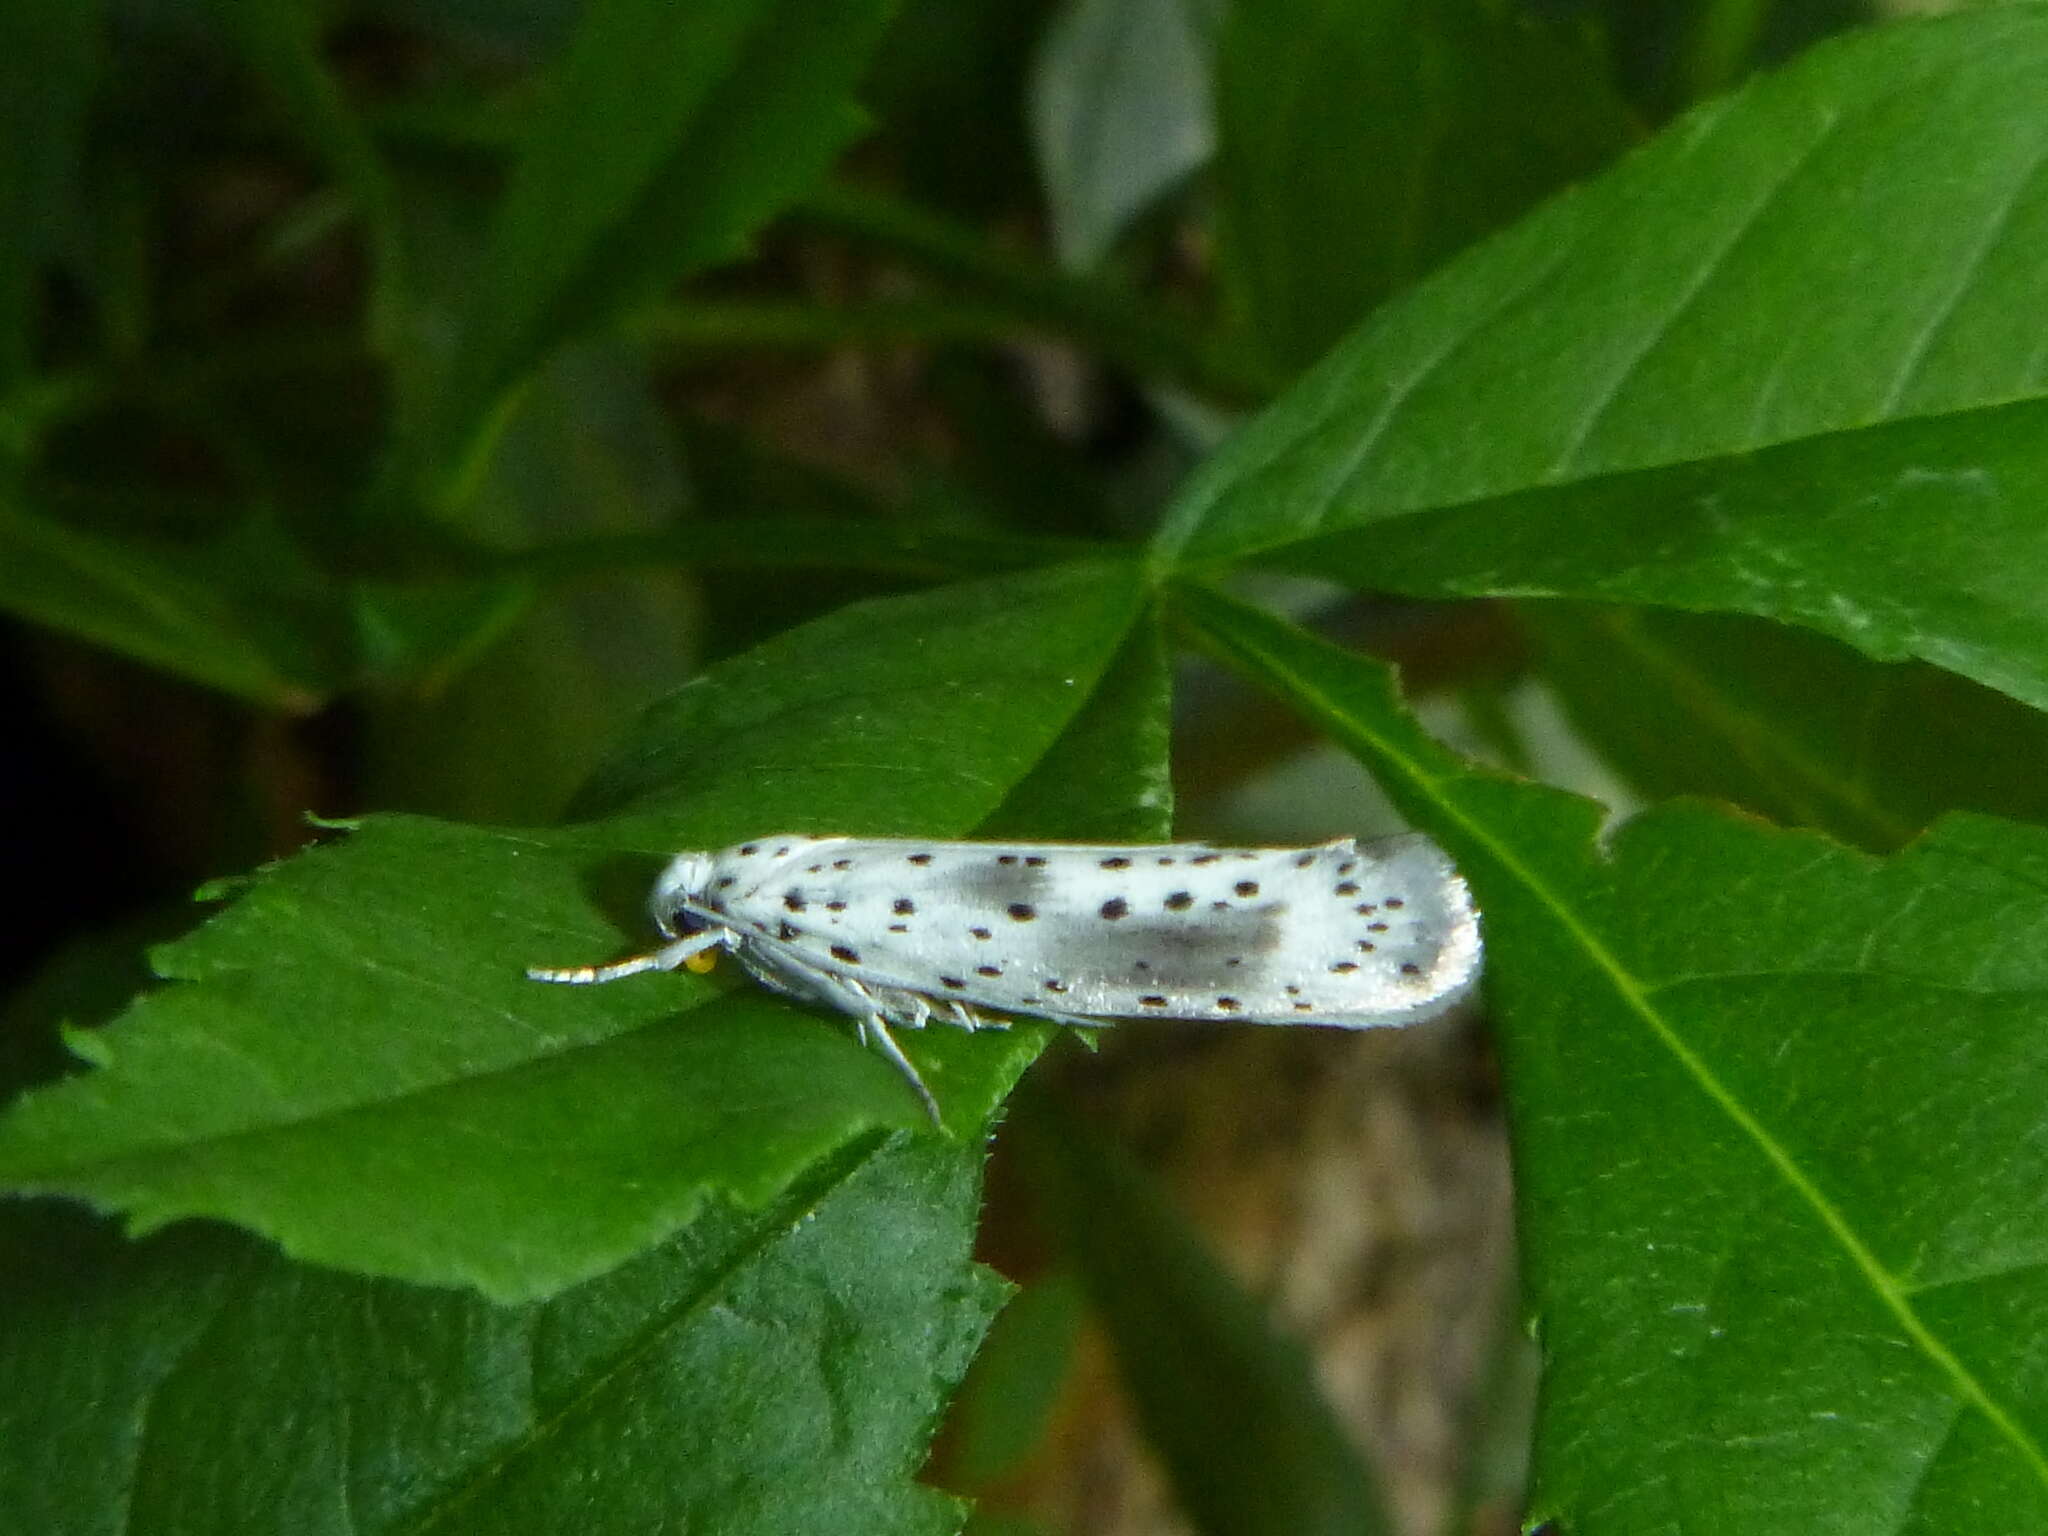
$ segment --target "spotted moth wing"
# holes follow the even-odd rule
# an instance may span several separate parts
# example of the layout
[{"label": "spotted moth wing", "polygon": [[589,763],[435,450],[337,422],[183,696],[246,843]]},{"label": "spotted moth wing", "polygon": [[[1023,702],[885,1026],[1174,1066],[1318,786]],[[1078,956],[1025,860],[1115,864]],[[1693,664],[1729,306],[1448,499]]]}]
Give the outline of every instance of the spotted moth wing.
[{"label": "spotted moth wing", "polygon": [[741,960],[771,985],[802,991],[808,978],[838,978],[868,989],[1002,1013],[1094,1021],[1148,1016],[1356,1028],[1413,1023],[1441,1011],[1468,990],[1480,957],[1477,924],[1466,888],[1437,847],[1417,836],[1359,847],[1347,839],[1307,849],[1228,849],[1193,843],[1146,846],[929,842],[915,840],[783,837],[744,844],[710,856],[684,905],[740,934]]}]

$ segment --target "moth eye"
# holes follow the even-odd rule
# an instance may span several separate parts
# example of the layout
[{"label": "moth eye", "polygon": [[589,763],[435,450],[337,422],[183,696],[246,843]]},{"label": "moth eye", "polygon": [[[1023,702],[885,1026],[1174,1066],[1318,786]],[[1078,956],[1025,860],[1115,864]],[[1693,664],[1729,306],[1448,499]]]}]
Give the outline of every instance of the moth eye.
[{"label": "moth eye", "polygon": [[677,938],[688,938],[703,932],[711,925],[707,919],[688,909],[679,908],[663,916],[660,925],[665,932]]}]

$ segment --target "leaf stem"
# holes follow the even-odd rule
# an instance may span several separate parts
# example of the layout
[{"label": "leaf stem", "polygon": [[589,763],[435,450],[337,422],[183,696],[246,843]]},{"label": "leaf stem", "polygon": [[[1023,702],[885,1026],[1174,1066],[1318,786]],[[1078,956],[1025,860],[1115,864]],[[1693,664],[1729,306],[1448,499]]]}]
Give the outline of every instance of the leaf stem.
[{"label": "leaf stem", "polygon": [[1276,393],[1282,382],[1240,350],[1219,344],[1132,295],[1063,274],[1041,262],[1001,251],[979,232],[926,210],[872,191],[831,184],[798,206],[795,217],[896,251],[927,270],[977,288],[1010,311],[1017,321],[1082,343],[1145,375],[1163,375],[1229,404],[1256,404]]}]

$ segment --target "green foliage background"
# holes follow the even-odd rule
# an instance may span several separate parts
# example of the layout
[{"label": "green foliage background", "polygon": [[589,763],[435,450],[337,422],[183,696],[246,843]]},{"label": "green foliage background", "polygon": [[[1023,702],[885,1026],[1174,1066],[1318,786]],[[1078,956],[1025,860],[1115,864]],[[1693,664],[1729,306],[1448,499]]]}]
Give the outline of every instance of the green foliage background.
[{"label": "green foliage background", "polygon": [[[269,0],[126,7],[23,0],[0,23],[0,600],[40,687],[109,666],[145,740],[238,742],[164,819],[213,873],[290,851],[303,808],[376,812],[209,892],[213,914],[149,951],[156,982],[128,996],[130,940],[74,953],[15,1009],[0,1178],[18,1196],[0,1222],[0,1505],[45,1531],[956,1530],[967,1507],[917,1476],[1005,1287],[971,1259],[985,1141],[1050,1029],[909,1041],[947,1116],[934,1134],[888,1068],[827,1021],[715,973],[578,992],[528,985],[522,967],[616,955],[641,937],[638,897],[664,856],[771,831],[1154,840],[1171,832],[1175,654],[1219,659],[1344,749],[1460,862],[1486,915],[1488,1012],[1505,1066],[1528,1316],[1544,1359],[1527,1516],[1573,1532],[1995,1532],[2048,1526],[2048,853],[2040,762],[2048,694],[2048,7],[2024,2],[1872,25],[1840,4],[1521,8],[1504,0],[910,4],[825,0],[319,7]],[[1293,1354],[1120,1163],[1024,1100],[1018,1134],[1196,1522],[1214,1531],[1370,1528],[1376,1495]],[[1435,668],[1433,685],[1476,702],[1520,666],[1653,805],[1615,829],[1591,801],[1466,760],[1421,731],[1385,660],[1321,636],[1271,573],[1439,603],[1527,649]],[[734,397],[789,389],[821,351],[909,380],[885,465],[840,475],[734,424]],[[1021,377],[1055,357],[1117,403],[1117,434],[1079,442]],[[977,1388],[963,1434],[1013,1436]],[[72,1063],[34,1048],[61,1019]]]}]

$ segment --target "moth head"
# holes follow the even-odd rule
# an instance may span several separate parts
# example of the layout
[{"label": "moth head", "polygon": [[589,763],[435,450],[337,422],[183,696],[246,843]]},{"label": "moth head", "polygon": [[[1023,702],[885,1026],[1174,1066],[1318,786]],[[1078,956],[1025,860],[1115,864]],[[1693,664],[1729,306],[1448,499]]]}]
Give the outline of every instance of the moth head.
[{"label": "moth head", "polygon": [[657,928],[671,938],[688,937],[710,926],[709,920],[696,909],[701,907],[712,875],[713,861],[710,855],[700,852],[682,852],[671,861],[656,882],[649,900],[650,915]]}]

